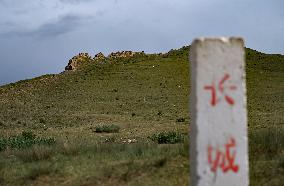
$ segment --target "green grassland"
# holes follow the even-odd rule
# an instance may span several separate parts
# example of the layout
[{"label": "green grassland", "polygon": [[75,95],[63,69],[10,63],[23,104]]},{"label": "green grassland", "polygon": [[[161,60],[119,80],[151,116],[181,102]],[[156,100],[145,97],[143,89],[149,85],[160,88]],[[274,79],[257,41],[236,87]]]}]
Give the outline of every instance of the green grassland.
[{"label": "green grassland", "polygon": [[[48,75],[7,85],[0,87],[0,185],[164,185],[188,185],[189,179],[189,141],[188,137],[190,121],[189,114],[189,104],[190,84],[189,73],[190,65],[188,61],[189,47],[184,47],[177,50],[172,50],[165,54],[140,54],[133,57],[118,59],[108,59],[104,62],[93,60],[82,61],[80,68],[73,72],[66,72],[54,75]],[[246,63],[248,96],[250,157],[250,179],[251,185],[281,185],[284,181],[284,60],[284,56],[264,54],[250,49],[246,49]]]}]

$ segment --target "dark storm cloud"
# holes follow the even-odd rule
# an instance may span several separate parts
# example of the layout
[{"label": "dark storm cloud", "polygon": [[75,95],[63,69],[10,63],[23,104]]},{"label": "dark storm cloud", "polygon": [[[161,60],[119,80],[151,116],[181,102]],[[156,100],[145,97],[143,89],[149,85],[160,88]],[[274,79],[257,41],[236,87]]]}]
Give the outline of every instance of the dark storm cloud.
[{"label": "dark storm cloud", "polygon": [[25,30],[22,28],[15,28],[15,26],[12,22],[3,23],[3,25],[9,28],[11,28],[11,30],[3,33],[1,34],[0,32],[0,36],[2,35],[10,37],[34,37],[38,39],[41,39],[53,37],[57,37],[64,34],[69,33],[77,29],[78,29],[89,21],[93,17],[87,16],[76,15],[68,14],[70,15],[65,15],[41,25],[37,28],[30,30]]},{"label": "dark storm cloud", "polygon": [[87,17],[78,15],[66,15],[59,18],[59,19],[54,22],[50,22],[42,25],[37,29],[27,34],[31,35],[29,36],[34,36],[42,38],[53,37],[57,37],[57,36],[71,32],[77,29],[85,23],[91,17]]}]

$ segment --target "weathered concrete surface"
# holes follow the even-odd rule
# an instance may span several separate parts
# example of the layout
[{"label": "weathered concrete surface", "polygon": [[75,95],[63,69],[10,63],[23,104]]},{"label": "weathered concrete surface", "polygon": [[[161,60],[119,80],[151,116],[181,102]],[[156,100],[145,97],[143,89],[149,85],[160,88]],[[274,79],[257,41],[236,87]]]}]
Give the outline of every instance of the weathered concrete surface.
[{"label": "weathered concrete surface", "polygon": [[223,186],[246,186],[249,184],[248,179],[248,156],[247,133],[247,123],[245,71],[244,56],[244,44],[241,38],[203,38],[195,40],[192,44],[190,51],[191,73],[191,99],[190,104],[192,121],[190,129],[191,141],[191,185],[206,186],[218,185]]}]

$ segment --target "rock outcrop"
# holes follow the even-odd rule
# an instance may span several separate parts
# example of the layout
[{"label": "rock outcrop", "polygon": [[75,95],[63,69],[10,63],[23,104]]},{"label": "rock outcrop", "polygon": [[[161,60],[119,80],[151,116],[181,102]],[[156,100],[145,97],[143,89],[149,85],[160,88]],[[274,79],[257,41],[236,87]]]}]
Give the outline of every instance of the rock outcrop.
[{"label": "rock outcrop", "polygon": [[92,59],[91,56],[90,57],[88,53],[79,53],[79,54],[75,56],[71,59],[70,59],[68,64],[65,68],[65,70],[69,71],[71,70],[73,71],[77,69],[83,61],[90,60]]},{"label": "rock outcrop", "polygon": [[99,52],[99,53],[95,55],[94,60],[105,60],[106,58],[102,52]]},{"label": "rock outcrop", "polygon": [[124,51],[120,51],[122,52],[113,52],[106,57],[102,52],[97,53],[93,59],[88,53],[80,53],[72,58],[73,59],[70,59],[68,64],[65,68],[66,71],[73,71],[77,70],[82,63],[87,62],[106,62],[109,58],[111,62],[111,59],[123,58],[127,58],[132,57],[135,55],[145,55],[144,51],[140,52]]},{"label": "rock outcrop", "polygon": [[113,59],[118,58],[125,58],[132,57],[137,54],[144,54],[144,51],[140,52],[124,51],[120,51],[122,52],[112,52],[109,56],[108,54],[108,58],[113,58],[111,59],[115,58]]}]

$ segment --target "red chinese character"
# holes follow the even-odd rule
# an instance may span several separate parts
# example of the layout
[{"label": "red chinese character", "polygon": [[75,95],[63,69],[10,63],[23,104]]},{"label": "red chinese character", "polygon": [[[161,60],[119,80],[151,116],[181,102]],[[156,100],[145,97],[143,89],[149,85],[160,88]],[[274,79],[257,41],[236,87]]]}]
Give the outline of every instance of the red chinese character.
[{"label": "red chinese character", "polygon": [[225,88],[227,88],[231,90],[235,90],[236,88],[237,87],[232,85],[230,86],[224,86],[225,82],[226,81],[230,78],[229,74],[225,74],[224,76],[218,84],[218,86],[216,89],[214,82],[213,84],[209,86],[205,86],[204,89],[206,90],[210,90],[211,92],[211,105],[214,106],[216,105],[218,100],[217,99],[217,90],[220,91],[221,94],[224,94],[225,99],[229,105],[234,105],[234,99],[226,94],[224,92]]},{"label": "red chinese character", "polygon": [[[231,153],[230,149],[236,147],[236,143],[234,138],[230,138],[228,143],[225,144],[225,152],[223,152],[218,149],[213,149],[214,148],[210,145],[209,145],[207,150],[208,156],[208,163],[209,163],[211,167],[211,171],[216,172],[219,167],[224,173],[225,173],[231,170],[234,172],[238,172],[239,168],[239,166],[235,164],[236,152],[237,151],[235,151]],[[215,159],[213,159],[214,151],[215,150]]]}]

